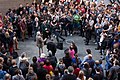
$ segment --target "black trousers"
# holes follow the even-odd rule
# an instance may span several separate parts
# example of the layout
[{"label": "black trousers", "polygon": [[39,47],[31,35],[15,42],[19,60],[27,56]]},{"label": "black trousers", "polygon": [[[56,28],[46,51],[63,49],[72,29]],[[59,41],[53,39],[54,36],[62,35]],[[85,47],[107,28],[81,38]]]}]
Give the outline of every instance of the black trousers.
[{"label": "black trousers", "polygon": [[53,34],[55,34],[56,38],[56,39],[59,43],[59,38],[62,38],[60,39],[65,40],[60,34],[60,33],[54,30],[53,29]]}]

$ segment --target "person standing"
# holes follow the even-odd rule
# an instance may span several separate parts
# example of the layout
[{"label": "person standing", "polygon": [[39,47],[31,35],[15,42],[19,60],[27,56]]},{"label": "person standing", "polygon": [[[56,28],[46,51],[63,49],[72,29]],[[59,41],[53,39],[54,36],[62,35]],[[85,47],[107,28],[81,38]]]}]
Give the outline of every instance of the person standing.
[{"label": "person standing", "polygon": [[26,20],[24,16],[21,20],[20,24],[20,28],[22,33],[22,41],[24,42],[26,30]]},{"label": "person standing", "polygon": [[5,75],[6,73],[7,75],[7,72],[2,70],[3,69],[3,65],[1,63],[0,65],[0,80],[4,80],[3,79]]},{"label": "person standing", "polygon": [[54,40],[51,40],[51,41],[47,43],[47,47],[48,51],[51,51],[53,56],[55,56],[55,54],[57,50],[56,44],[52,41]]},{"label": "person standing", "polygon": [[34,41],[36,41],[36,38],[35,37],[38,30],[39,24],[39,20],[37,16],[36,16],[34,20],[35,21],[34,24],[35,22],[34,33]]},{"label": "person standing", "polygon": [[21,73],[19,69],[16,69],[15,74],[16,75],[12,76],[12,80],[25,80],[25,79]]},{"label": "person standing", "polygon": [[113,66],[109,69],[108,80],[114,80],[118,79],[120,73],[120,69],[119,62],[116,58],[113,62]]},{"label": "person standing", "polygon": [[28,72],[26,75],[26,80],[37,80],[37,76],[35,72],[34,72],[32,67],[29,67]]},{"label": "person standing", "polygon": [[42,54],[43,52],[44,41],[46,41],[46,37],[43,41],[43,39],[41,34],[38,30],[36,37],[36,44],[39,49],[39,57],[41,54],[40,48],[42,50]]},{"label": "person standing", "polygon": [[61,80],[76,80],[76,76],[73,74],[74,70],[75,69],[71,66],[69,66],[68,69],[69,74],[64,75]]},{"label": "person standing", "polygon": [[88,23],[88,25],[86,25],[86,31],[85,29],[86,35],[85,37],[86,39],[85,45],[89,45],[89,41],[91,37],[91,27]]},{"label": "person standing", "polygon": [[32,37],[32,29],[33,31],[32,21],[30,17],[27,19],[27,26],[28,36],[29,38]]}]

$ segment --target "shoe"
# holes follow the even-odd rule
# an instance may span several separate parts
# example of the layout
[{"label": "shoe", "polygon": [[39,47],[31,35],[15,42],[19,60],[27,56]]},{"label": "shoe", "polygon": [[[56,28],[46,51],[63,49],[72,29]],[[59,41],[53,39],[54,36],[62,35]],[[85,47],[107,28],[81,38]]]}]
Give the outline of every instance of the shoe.
[{"label": "shoe", "polygon": [[93,42],[94,43],[96,43],[95,39]]},{"label": "shoe", "polygon": [[87,42],[85,45],[89,45]]},{"label": "shoe", "polygon": [[102,53],[99,54],[102,55]]},{"label": "shoe", "polygon": [[28,38],[24,38],[27,40],[28,40]]},{"label": "shoe", "polygon": [[69,35],[72,36],[72,34]]},{"label": "shoe", "polygon": [[62,40],[65,41],[65,39]]},{"label": "shoe", "polygon": [[96,42],[93,44],[98,44]]},{"label": "shoe", "polygon": [[99,48],[95,48],[95,50],[99,50]]},{"label": "shoe", "polygon": [[24,42],[24,39],[22,39],[22,42]]},{"label": "shoe", "polygon": [[18,47],[16,50],[20,50]]}]

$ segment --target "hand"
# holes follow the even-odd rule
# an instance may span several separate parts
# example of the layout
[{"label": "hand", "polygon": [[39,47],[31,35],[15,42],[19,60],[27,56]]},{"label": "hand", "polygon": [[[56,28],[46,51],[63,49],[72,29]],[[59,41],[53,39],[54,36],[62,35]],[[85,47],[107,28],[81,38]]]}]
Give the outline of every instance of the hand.
[{"label": "hand", "polygon": [[45,38],[44,41],[47,41],[47,38]]}]

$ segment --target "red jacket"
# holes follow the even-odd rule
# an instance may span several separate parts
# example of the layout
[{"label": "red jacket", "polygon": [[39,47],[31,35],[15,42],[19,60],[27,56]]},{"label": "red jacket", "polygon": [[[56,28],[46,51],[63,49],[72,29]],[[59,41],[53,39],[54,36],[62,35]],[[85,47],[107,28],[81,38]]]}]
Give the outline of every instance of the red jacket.
[{"label": "red jacket", "polygon": [[80,68],[75,68],[77,69],[74,69],[73,75],[74,73],[77,77],[79,74]]}]

